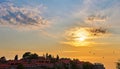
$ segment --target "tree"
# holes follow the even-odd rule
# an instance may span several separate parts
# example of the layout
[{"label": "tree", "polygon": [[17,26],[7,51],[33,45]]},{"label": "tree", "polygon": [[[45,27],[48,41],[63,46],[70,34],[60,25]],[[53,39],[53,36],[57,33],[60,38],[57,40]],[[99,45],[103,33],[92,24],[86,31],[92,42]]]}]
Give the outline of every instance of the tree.
[{"label": "tree", "polygon": [[20,63],[17,67],[17,69],[24,69],[24,66],[21,64]]},{"label": "tree", "polygon": [[27,52],[23,54],[23,59],[37,59],[39,57],[36,53],[32,54],[31,52]]},{"label": "tree", "polygon": [[49,53],[48,59],[52,59],[52,55],[50,54]]},{"label": "tree", "polygon": [[71,67],[71,69],[78,69],[77,63],[75,61],[71,61],[70,63]]},{"label": "tree", "polygon": [[46,53],[46,60],[48,57],[48,53]]},{"label": "tree", "polygon": [[117,63],[116,61],[116,69],[120,69],[120,61],[119,59]]},{"label": "tree", "polygon": [[46,59],[50,59],[50,60],[54,57],[50,54],[46,53]]},{"label": "tree", "polygon": [[14,60],[18,60],[18,55],[16,55],[14,59]]},{"label": "tree", "polygon": [[92,63],[88,62],[84,62],[83,65],[83,69],[92,69],[93,65]]},{"label": "tree", "polygon": [[6,57],[4,56],[0,58],[0,61],[1,63],[5,63],[6,61]]},{"label": "tree", "polygon": [[38,57],[39,56],[35,53],[33,54],[31,54],[30,57],[32,59],[37,59]]},{"label": "tree", "polygon": [[59,55],[57,55],[56,58],[57,62],[59,59]]},{"label": "tree", "polygon": [[32,52],[25,52],[23,55],[23,59],[28,59],[30,57],[31,53]]}]

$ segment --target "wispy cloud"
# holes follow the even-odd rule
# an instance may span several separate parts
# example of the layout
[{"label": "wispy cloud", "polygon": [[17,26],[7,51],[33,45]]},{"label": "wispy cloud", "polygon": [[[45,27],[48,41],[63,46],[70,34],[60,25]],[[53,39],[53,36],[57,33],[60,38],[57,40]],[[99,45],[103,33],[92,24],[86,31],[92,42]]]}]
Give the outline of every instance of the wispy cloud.
[{"label": "wispy cloud", "polygon": [[86,20],[87,23],[97,23],[95,22],[101,23],[105,22],[107,19],[107,17],[106,16],[96,15],[91,15],[87,17]]},{"label": "wispy cloud", "polygon": [[31,7],[27,6],[21,7],[17,6],[10,2],[4,2],[0,3],[0,26],[6,26],[8,27],[17,29],[22,30],[38,30],[48,26],[50,22],[42,17],[41,15],[41,11],[43,10],[40,10],[40,6],[36,7]]},{"label": "wispy cloud", "polygon": [[119,18],[120,17],[119,13],[120,9],[119,5],[120,7],[120,2],[119,4],[120,1],[116,0],[100,0],[98,3],[98,0],[84,0],[82,6],[77,9],[77,10],[73,12],[73,17],[81,19],[83,22],[88,23],[107,23],[109,25],[114,25],[114,26],[120,23],[118,23],[119,21],[118,17]]},{"label": "wispy cloud", "polygon": [[[79,23],[77,20],[77,25],[72,26],[71,28],[66,30],[65,35],[65,39],[61,43],[74,46],[85,46],[91,44],[91,45],[100,44],[98,43],[102,44],[106,44],[107,43],[104,43],[108,41],[104,41],[100,43],[100,42],[95,39],[102,39],[108,37],[112,34],[116,34],[113,31],[115,30],[116,26],[119,27],[118,24],[119,26],[119,18],[120,16],[118,12],[120,11],[120,7],[119,9],[120,3],[117,3],[120,1],[114,0],[115,1],[109,0],[102,0],[98,2],[98,0],[84,0],[82,4],[82,6],[81,6],[75,11],[73,11],[73,13],[72,17],[78,19],[79,19]],[[114,12],[112,11],[115,10]],[[66,33],[67,31],[67,35]]]},{"label": "wispy cloud", "polygon": [[70,53],[76,53],[81,51],[71,51],[67,50],[69,51],[63,51],[61,52]]},{"label": "wispy cloud", "polygon": [[59,38],[57,36],[59,35],[55,34],[54,34],[44,30],[40,30],[40,34],[41,34],[48,37],[56,39]]}]

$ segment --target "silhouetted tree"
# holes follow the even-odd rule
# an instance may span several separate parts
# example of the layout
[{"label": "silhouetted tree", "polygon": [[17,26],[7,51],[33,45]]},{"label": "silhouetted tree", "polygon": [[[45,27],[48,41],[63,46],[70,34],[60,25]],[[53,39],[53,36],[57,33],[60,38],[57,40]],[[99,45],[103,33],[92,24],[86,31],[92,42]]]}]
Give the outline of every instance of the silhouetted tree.
[{"label": "silhouetted tree", "polygon": [[79,62],[79,59],[73,59],[74,62]]},{"label": "silhouetted tree", "polygon": [[37,59],[38,57],[39,56],[35,53],[33,54],[31,54],[30,57],[32,59]]},{"label": "silhouetted tree", "polygon": [[120,69],[120,61],[119,59],[117,63],[116,61],[116,69]]},{"label": "silhouetted tree", "polygon": [[77,63],[75,61],[71,61],[70,63],[71,67],[71,69],[78,69]]},{"label": "silhouetted tree", "polygon": [[50,54],[46,53],[46,59],[50,59],[50,60],[54,58],[55,57]]},{"label": "silhouetted tree", "polygon": [[23,54],[23,59],[37,59],[39,57],[36,53],[32,54],[31,52],[27,52]]},{"label": "silhouetted tree", "polygon": [[93,68],[93,64],[89,62],[84,62],[83,65],[83,69],[92,69]]},{"label": "silhouetted tree", "polygon": [[46,60],[48,57],[48,53],[46,53]]},{"label": "silhouetted tree", "polygon": [[59,59],[59,55],[57,55],[56,58],[57,62]]},{"label": "silhouetted tree", "polygon": [[52,55],[50,54],[49,53],[48,59],[52,59]]},{"label": "silhouetted tree", "polygon": [[0,61],[1,63],[5,63],[6,61],[6,57],[4,56],[0,58]]},{"label": "silhouetted tree", "polygon": [[27,59],[31,56],[31,52],[25,52],[23,55],[23,59]]},{"label": "silhouetted tree", "polygon": [[18,55],[16,55],[14,59],[14,60],[18,60]]}]

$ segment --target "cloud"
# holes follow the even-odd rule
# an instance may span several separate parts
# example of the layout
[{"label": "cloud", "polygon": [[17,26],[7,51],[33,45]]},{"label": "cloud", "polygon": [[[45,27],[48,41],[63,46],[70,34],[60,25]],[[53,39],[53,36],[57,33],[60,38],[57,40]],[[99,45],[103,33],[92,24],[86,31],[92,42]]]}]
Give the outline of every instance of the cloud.
[{"label": "cloud", "polygon": [[90,32],[92,36],[99,36],[103,35],[107,33],[107,29],[101,28],[102,27],[98,28],[94,28],[88,29],[88,32]]},{"label": "cloud", "polygon": [[41,11],[39,6],[37,7],[26,7],[28,6],[20,7],[19,5],[19,7],[10,2],[1,2],[0,5],[0,26],[6,26],[11,28],[15,28],[21,30],[38,30],[44,28],[48,26],[50,22],[42,17],[41,15]]},{"label": "cloud", "polygon": [[120,14],[119,16],[120,6],[119,8],[120,4],[119,1],[120,3],[120,1],[116,0],[100,0],[98,3],[98,0],[84,0],[82,6],[76,9],[73,13],[73,17],[77,18],[78,20],[78,18],[82,20],[82,22],[89,23],[104,23],[109,24],[106,26],[110,25],[114,26],[118,26],[119,24],[119,20]]},{"label": "cloud", "polygon": [[69,40],[82,37],[86,38],[84,37],[88,38],[90,37],[91,39],[91,37],[94,38],[95,37],[107,35],[109,33],[111,32],[109,32],[105,29],[104,28],[100,28],[86,27],[74,27],[76,28],[72,28],[68,30],[66,30],[65,35],[66,37],[67,35],[67,40],[71,39]]},{"label": "cloud", "polygon": [[[100,44],[104,44],[105,46],[105,43],[109,41],[107,37],[110,37],[114,35],[115,33],[114,34],[113,30],[119,32],[118,28],[119,29],[120,28],[119,25],[120,19],[119,21],[120,16],[119,14],[120,8],[120,4],[118,0],[113,0],[115,1],[109,0],[102,0],[98,2],[97,0],[84,0],[82,5],[74,11],[73,10],[73,15],[71,15],[72,18],[76,18],[78,20],[79,18],[79,21],[77,21],[77,25],[75,24],[76,22],[73,23],[73,27],[72,25],[71,28],[66,30],[65,33],[65,39],[60,43],[74,46],[77,46],[96,45],[96,46]],[[100,39],[104,39],[108,40],[108,41],[103,40],[103,41]],[[117,28],[117,29],[114,28],[118,27]]]},{"label": "cloud", "polygon": [[41,34],[50,38],[55,38],[53,39],[58,38],[57,36],[59,35],[55,34],[54,34],[44,30],[40,30],[40,34]]},{"label": "cloud", "polygon": [[97,27],[99,28],[91,27],[73,27],[65,31],[65,39],[59,43],[63,44],[77,47],[82,46],[86,46],[93,45],[97,43],[99,43],[93,40],[98,39],[105,37],[104,38],[109,36],[110,34],[110,32],[106,29],[99,27],[101,28]]},{"label": "cloud", "polygon": [[73,41],[61,41],[63,42],[59,42],[62,44],[71,46],[78,47],[83,47],[87,46],[87,47],[91,44],[93,43],[91,42],[85,42]]},{"label": "cloud", "polygon": [[107,17],[106,16],[96,15],[91,15],[89,16],[88,16],[86,20],[85,21],[85,22],[90,23],[104,23],[107,19]]},{"label": "cloud", "polygon": [[68,51],[63,51],[61,52],[70,53],[76,53],[81,51],[77,51],[67,50]]}]

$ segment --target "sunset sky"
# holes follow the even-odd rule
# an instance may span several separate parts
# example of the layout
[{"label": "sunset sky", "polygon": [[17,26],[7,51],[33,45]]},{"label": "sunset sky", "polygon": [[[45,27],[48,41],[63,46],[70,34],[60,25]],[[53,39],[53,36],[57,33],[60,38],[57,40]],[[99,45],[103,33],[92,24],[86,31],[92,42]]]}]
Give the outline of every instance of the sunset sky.
[{"label": "sunset sky", "polygon": [[16,54],[18,54],[21,59],[23,53],[28,51],[37,53],[40,55],[47,53],[47,52],[52,54],[55,55],[59,54],[61,56],[59,57],[64,57],[77,58],[82,61],[99,62],[104,64],[106,68],[107,69],[115,69],[115,62],[120,59],[120,0],[0,0],[0,57],[4,56],[8,59],[13,59]]}]

